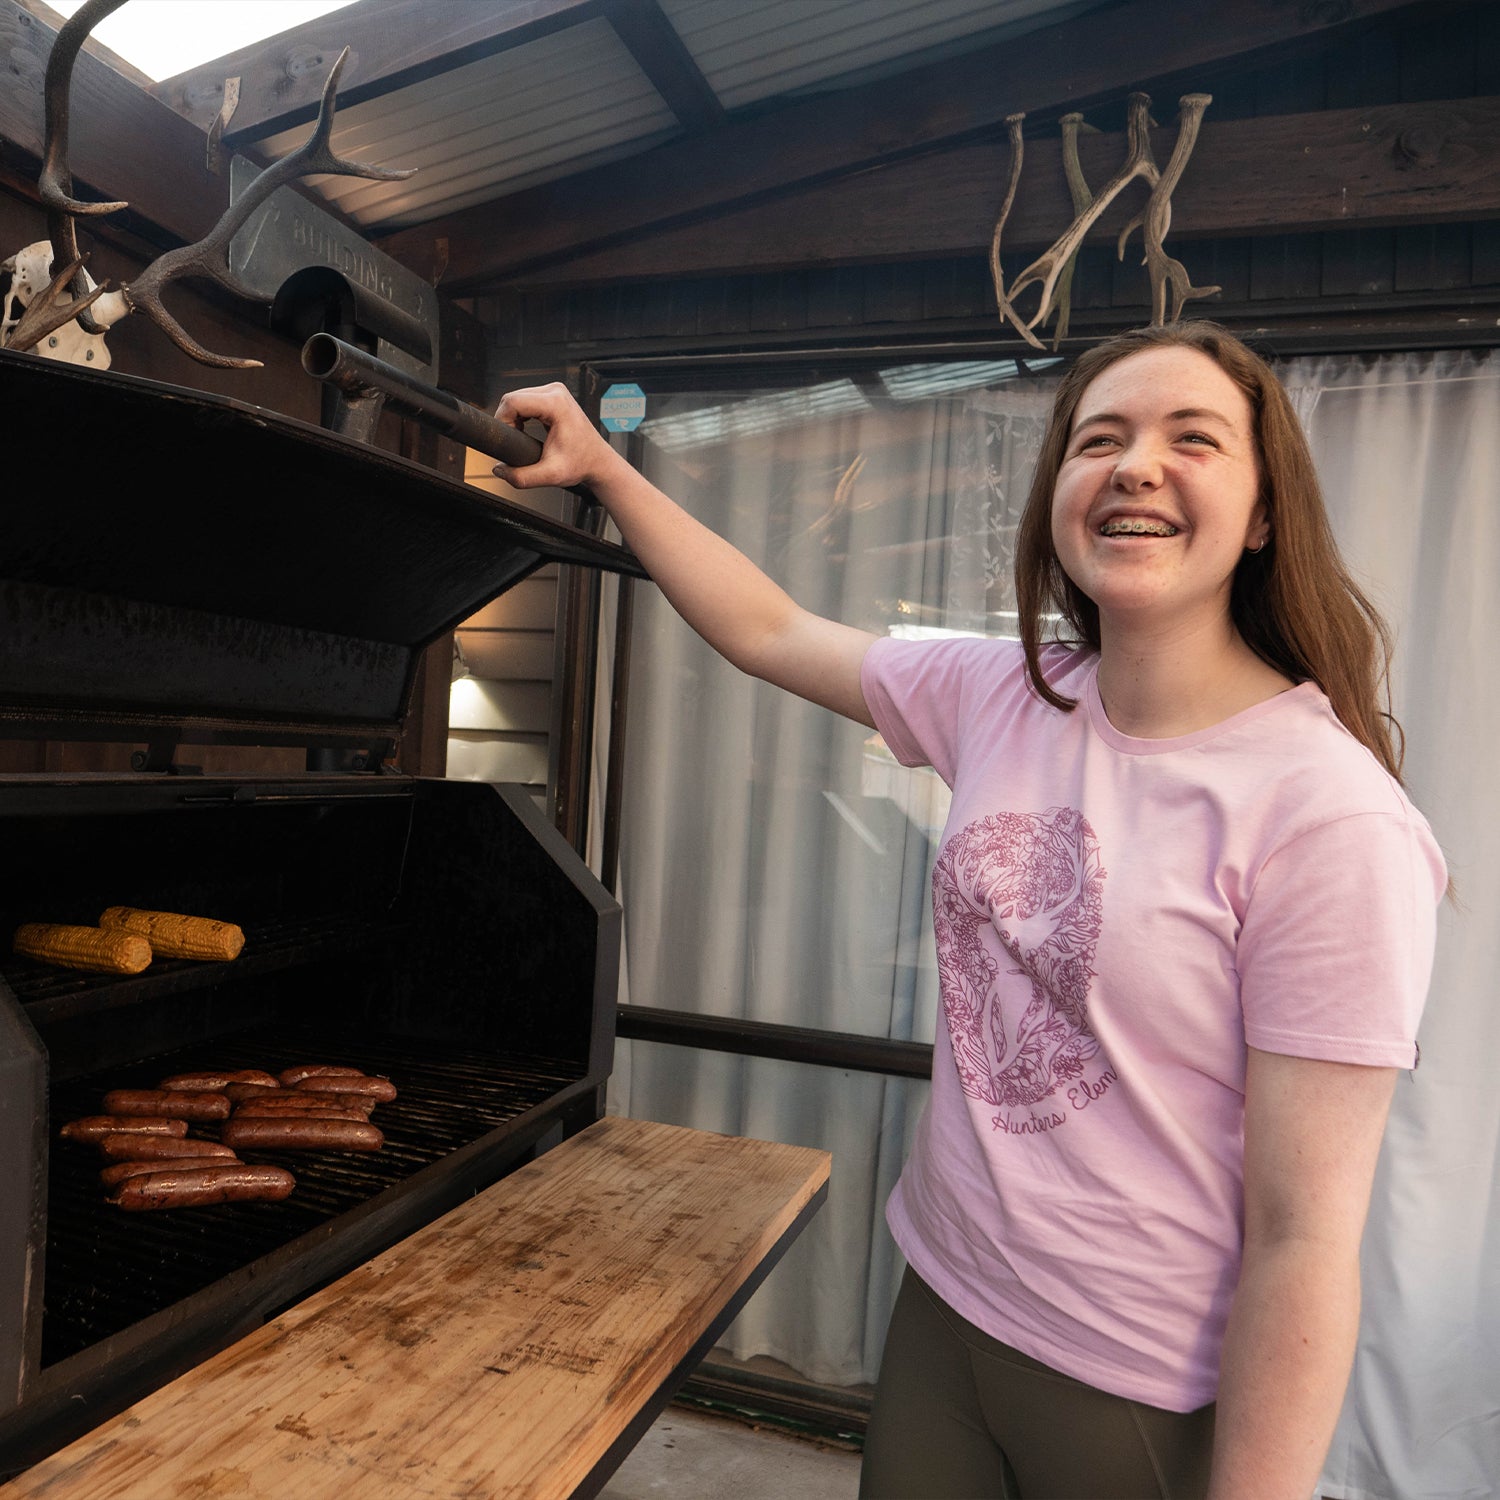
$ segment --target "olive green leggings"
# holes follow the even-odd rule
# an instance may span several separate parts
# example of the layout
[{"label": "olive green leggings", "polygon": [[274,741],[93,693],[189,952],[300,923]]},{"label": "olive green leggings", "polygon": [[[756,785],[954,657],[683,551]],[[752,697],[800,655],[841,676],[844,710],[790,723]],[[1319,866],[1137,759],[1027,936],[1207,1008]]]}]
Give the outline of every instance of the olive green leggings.
[{"label": "olive green leggings", "polygon": [[960,1317],[908,1269],[893,1313],[865,1447],[860,1500],[1200,1500],[1208,1488],[1215,1408],[1180,1414],[1137,1403],[1092,1388],[1000,1343]]}]

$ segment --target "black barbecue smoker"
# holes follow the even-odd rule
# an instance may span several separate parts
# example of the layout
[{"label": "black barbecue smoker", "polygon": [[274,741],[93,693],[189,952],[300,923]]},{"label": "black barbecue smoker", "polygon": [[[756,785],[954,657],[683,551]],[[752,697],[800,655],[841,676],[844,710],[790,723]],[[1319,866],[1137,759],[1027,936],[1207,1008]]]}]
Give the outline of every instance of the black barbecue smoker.
[{"label": "black barbecue smoker", "polygon": [[[0,399],[19,419],[64,411],[98,460],[73,459],[60,483],[54,455],[10,455],[10,492],[0,496],[0,736],[135,744],[134,773],[0,776],[0,1479],[19,1470],[595,1118],[611,1064],[620,910],[520,789],[414,778],[391,769],[421,652],[484,603],[549,561],[639,573],[625,550],[321,429],[229,400],[0,351]],[[130,1215],[105,1203],[96,1152],[58,1139],[62,1122],[98,1111],[106,1088],[152,1087],[167,1073],[203,1068],[281,1068],[308,1061],[353,1065],[394,1080],[399,1098],[381,1108],[382,1152],[288,1157],[299,1186],[288,1200]],[[10,933],[23,921],[94,923],[114,903],[199,914],[239,923],[248,941],[232,963],[158,959],[137,976],[110,976],[48,966],[10,955]],[[195,745],[299,746],[306,774],[256,777],[192,772]]]}]

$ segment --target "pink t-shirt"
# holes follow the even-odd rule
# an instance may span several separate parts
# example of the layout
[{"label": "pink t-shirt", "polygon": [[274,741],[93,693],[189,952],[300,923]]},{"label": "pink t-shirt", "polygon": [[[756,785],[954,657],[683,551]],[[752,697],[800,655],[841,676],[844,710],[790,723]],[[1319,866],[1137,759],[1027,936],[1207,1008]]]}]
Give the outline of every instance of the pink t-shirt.
[{"label": "pink t-shirt", "polygon": [[931,765],[954,792],[932,883],[942,1007],[929,1103],[887,1214],[895,1239],[915,1271],[960,1314],[999,1340],[1100,1389],[1167,1409],[1190,1411],[1212,1400],[1242,1245],[1243,1092],[1248,1047],[1319,1059],[1410,1069],[1430,972],[1436,912],[1447,874],[1426,822],[1371,754],[1340,725],[1321,690],[1305,683],[1202,732],[1167,740],[1136,740],[1113,729],[1098,698],[1096,654],[1050,646],[1041,659],[1048,682],[1080,705],[1066,714],[1031,693],[1016,642],[964,639],[919,643],[877,641],[862,668],[865,699],[890,750],[904,765]]}]

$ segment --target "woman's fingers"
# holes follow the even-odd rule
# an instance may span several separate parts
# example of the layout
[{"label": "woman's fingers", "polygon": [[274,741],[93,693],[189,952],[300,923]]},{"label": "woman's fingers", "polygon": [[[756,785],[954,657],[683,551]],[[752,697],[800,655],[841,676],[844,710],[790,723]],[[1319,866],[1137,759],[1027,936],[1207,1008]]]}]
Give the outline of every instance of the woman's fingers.
[{"label": "woman's fingers", "polygon": [[541,455],[535,463],[520,467],[497,463],[493,472],[518,489],[551,486],[575,488],[586,480],[592,449],[604,444],[565,386],[554,382],[546,386],[518,389],[503,396],[496,410],[496,419],[520,429],[527,420],[538,420],[547,427]]}]

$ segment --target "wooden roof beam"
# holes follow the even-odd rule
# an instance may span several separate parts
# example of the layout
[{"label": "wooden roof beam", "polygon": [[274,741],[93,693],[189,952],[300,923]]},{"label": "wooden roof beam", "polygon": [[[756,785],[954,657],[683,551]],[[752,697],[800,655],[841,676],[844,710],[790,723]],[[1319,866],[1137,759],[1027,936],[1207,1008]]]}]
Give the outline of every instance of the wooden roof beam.
[{"label": "wooden roof beam", "polygon": [[[183,241],[197,241],[217,221],[228,202],[228,180],[208,171],[206,134],[85,49],[76,60],[71,91],[69,167],[82,195],[129,202],[131,221],[145,220]],[[44,153],[43,78],[56,32],[14,0],[0,0],[0,56],[5,58],[10,73],[0,92],[0,138],[38,162]]]},{"label": "wooden roof beam", "polygon": [[637,234],[754,203],[789,187],[833,178],[998,130],[1009,113],[1081,108],[1138,88],[1202,87],[1206,71],[1231,65],[1249,65],[1330,43],[1397,11],[1426,9],[1407,0],[1343,0],[1337,8],[1290,5],[1284,0],[1237,0],[1204,25],[1201,0],[1127,0],[977,51],[861,86],[801,100],[663,145],[622,167],[617,162],[385,236],[381,246],[425,277],[434,275],[446,240],[445,289],[462,294],[512,277],[527,268],[625,241]]},{"label": "wooden roof beam", "polygon": [[605,14],[621,40],[683,127],[694,132],[720,126],[727,118],[726,111],[657,0],[606,0]]},{"label": "wooden roof beam", "polygon": [[[1500,98],[1467,98],[1213,123],[1211,110],[1172,202],[1171,244],[1185,239],[1500,219]],[[749,209],[635,238],[626,244],[518,276],[514,284],[531,287],[783,270],[907,259],[986,257],[1010,162],[1007,143],[986,141],[801,190]],[[1001,248],[1034,251],[1054,242],[1075,217],[1062,166],[1061,140],[1056,136],[1026,140],[1023,170]],[[1087,180],[1098,189],[1127,155],[1123,133],[1081,137],[1079,156]],[[1102,217],[1087,243],[1110,242],[1145,202],[1145,190],[1128,190]],[[1159,165],[1169,159],[1177,130],[1169,124],[1153,132],[1153,152]],[[1138,233],[1127,247],[1127,257],[1142,254]]]}]

